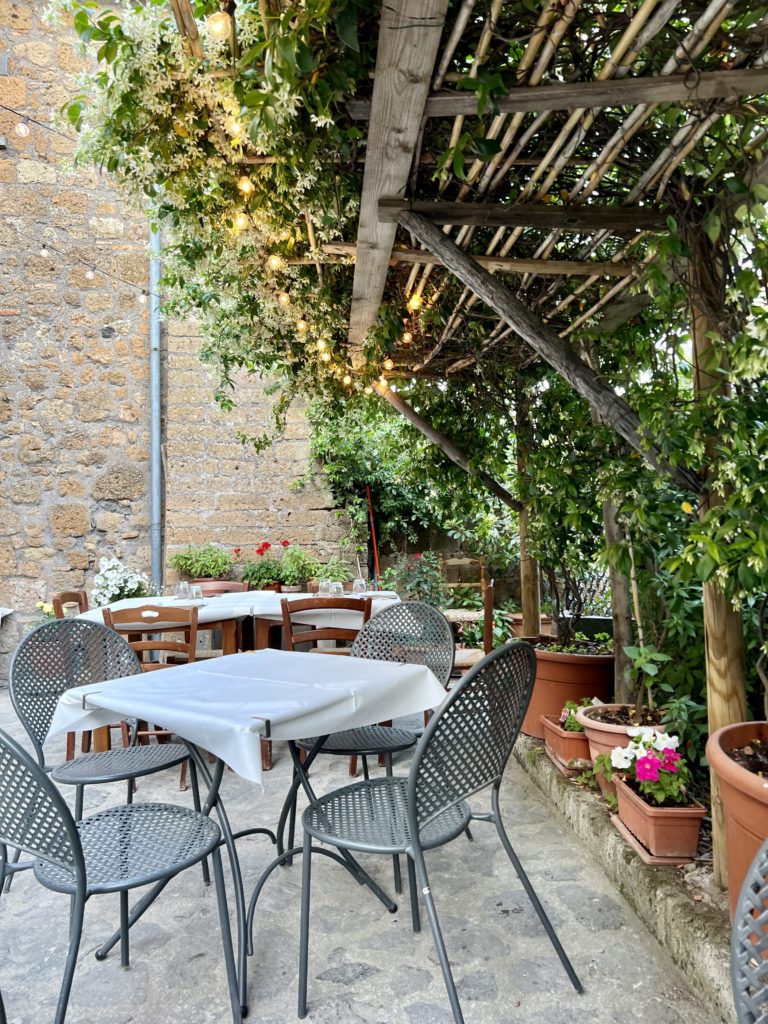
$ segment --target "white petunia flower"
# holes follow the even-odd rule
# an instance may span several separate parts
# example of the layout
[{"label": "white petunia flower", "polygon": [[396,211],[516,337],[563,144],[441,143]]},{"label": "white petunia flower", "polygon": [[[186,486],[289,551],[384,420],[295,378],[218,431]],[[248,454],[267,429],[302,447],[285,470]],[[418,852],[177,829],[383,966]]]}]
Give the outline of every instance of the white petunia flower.
[{"label": "white petunia flower", "polygon": [[680,742],[679,737],[669,735],[663,732],[657,732],[653,744],[654,748],[660,751],[666,749],[677,749]]},{"label": "white petunia flower", "polygon": [[614,768],[622,770],[629,768],[636,755],[636,751],[631,747],[615,747],[611,753],[611,763]]}]

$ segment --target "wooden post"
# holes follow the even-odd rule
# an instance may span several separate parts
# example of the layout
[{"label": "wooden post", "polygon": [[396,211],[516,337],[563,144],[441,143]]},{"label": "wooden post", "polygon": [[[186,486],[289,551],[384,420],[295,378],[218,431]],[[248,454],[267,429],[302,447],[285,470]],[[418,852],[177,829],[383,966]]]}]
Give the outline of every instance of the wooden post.
[{"label": "wooden post", "polygon": [[[522,627],[523,636],[538,636],[541,631],[540,583],[538,562],[530,555],[529,528],[529,516],[527,507],[523,501],[519,514],[520,584],[521,591]],[[518,387],[515,400],[517,463],[518,476],[522,481],[526,476],[526,458],[530,449],[531,435],[527,396],[522,384]]]},{"label": "wooden post", "polygon": [[[744,672],[744,641],[742,616],[714,583],[706,583],[703,588],[703,606],[708,723],[710,733],[724,726],[746,720],[746,694]],[[714,393],[727,394],[730,389],[726,354],[719,337],[719,326],[710,312],[722,306],[722,282],[717,276],[716,252],[703,232],[689,235],[689,293],[692,323],[695,393],[699,401]],[[716,776],[711,772],[712,823],[713,827],[713,868],[716,882],[724,888],[727,884],[726,844],[723,811]],[[702,497],[699,507],[700,515],[722,500],[721,496],[708,491]],[[712,442],[707,444],[708,453]]]}]

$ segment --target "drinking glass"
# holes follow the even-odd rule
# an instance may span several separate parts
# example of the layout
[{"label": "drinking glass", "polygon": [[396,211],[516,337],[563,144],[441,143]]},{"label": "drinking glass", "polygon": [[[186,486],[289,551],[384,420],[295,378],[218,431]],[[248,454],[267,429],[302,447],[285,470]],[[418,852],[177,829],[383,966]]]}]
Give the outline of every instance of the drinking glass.
[{"label": "drinking glass", "polygon": [[176,586],[176,597],[179,599],[185,600],[190,598],[190,584],[186,581],[180,581]]},{"label": "drinking glass", "polygon": [[196,600],[202,600],[203,596],[202,589],[200,585],[190,585],[190,598]]},{"label": "drinking glass", "polygon": [[322,597],[327,597],[331,595],[331,581],[328,579],[320,579],[318,583],[318,595]]},{"label": "drinking glass", "polygon": [[362,578],[357,578],[353,580],[352,590],[353,594],[357,594],[361,595],[366,593],[368,588],[367,581]]},{"label": "drinking glass", "polygon": [[343,597],[344,591],[342,582],[332,582],[330,585],[330,597]]}]

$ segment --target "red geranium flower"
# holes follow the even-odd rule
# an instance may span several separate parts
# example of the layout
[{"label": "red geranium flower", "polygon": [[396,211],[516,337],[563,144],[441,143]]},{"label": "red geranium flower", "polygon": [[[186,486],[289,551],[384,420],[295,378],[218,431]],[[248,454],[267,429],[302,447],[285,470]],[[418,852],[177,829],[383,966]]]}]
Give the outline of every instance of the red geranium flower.
[{"label": "red geranium flower", "polygon": [[264,542],[261,547],[265,550],[269,549],[272,545],[268,542]]},{"label": "red geranium flower", "polygon": [[422,554],[421,553],[417,553],[413,555],[415,559],[420,559],[422,558]]},{"label": "red geranium flower", "polygon": [[265,551],[264,547],[262,546],[261,546],[256,549],[256,553],[259,555],[264,555]]},{"label": "red geranium flower", "polygon": [[234,553],[237,557],[241,552],[241,548],[234,548]]},{"label": "red geranium flower", "polygon": [[285,548],[291,545],[291,541],[286,539],[280,541],[280,545]]}]

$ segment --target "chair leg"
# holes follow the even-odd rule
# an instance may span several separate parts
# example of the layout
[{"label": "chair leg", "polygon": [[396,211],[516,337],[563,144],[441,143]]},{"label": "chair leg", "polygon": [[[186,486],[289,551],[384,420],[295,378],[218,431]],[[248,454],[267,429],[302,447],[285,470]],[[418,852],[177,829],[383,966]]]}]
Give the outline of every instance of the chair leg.
[{"label": "chair leg", "polygon": [[53,1024],[64,1024],[71,989],[81,940],[85,905],[85,897],[79,892],[73,897],[70,911],[69,946],[55,1018]]},{"label": "chair leg", "polygon": [[356,779],[358,767],[358,760],[357,755],[351,755],[349,761],[349,776]]},{"label": "chair leg", "polygon": [[464,1021],[439,922],[427,875],[423,852],[417,847],[412,852],[419,886],[422,892],[437,954],[444,980],[455,1024],[464,1024]]},{"label": "chair leg", "polygon": [[65,760],[69,761],[73,760],[75,756],[76,736],[75,732],[68,732],[66,735],[66,749]]},{"label": "chair leg", "polygon": [[81,821],[83,816],[83,802],[84,786],[78,785],[76,786],[75,803],[75,812],[74,816],[76,821]]},{"label": "chair leg", "polygon": [[[8,893],[10,890],[14,873],[9,873],[2,888],[2,893]],[[20,858],[21,852],[21,848],[15,848],[9,863],[14,864],[18,863]]]},{"label": "chair leg", "polygon": [[[402,880],[399,855],[395,854],[393,857],[393,870],[395,891],[398,895],[402,893]],[[385,764],[385,774],[388,778],[393,776],[392,756],[391,752],[387,752],[384,756]]]},{"label": "chair leg", "polygon": [[[194,759],[190,758],[189,763],[189,770],[194,811],[201,813],[201,804],[197,771]],[[207,858],[203,858],[202,863],[202,870],[203,880],[205,885],[210,885],[210,876]]]},{"label": "chair leg", "polygon": [[211,859],[213,867],[222,939],[232,1014],[233,1024],[241,1024],[242,1017],[231,931],[220,852],[218,848],[212,850]]},{"label": "chair leg", "polygon": [[119,894],[120,910],[120,942],[121,966],[125,968],[129,967],[129,921],[128,890],[121,890]]},{"label": "chair leg", "polygon": [[410,900],[412,920],[412,928],[414,933],[418,933],[421,931],[420,916],[418,897],[418,890],[416,876],[413,859],[407,855],[407,864]]},{"label": "chair leg", "polygon": [[367,756],[363,755],[362,760],[364,780],[369,782],[369,772],[367,760]]},{"label": "chair leg", "polygon": [[91,749],[92,737],[92,730],[86,730],[82,732],[81,743],[81,753],[89,753]]},{"label": "chair leg", "polygon": [[184,761],[181,765],[180,769],[179,784],[179,790],[183,792],[187,790],[187,769],[188,761]]},{"label": "chair leg", "polygon": [[503,846],[562,964],[573,986],[577,992],[583,992],[583,987],[570,962],[544,909],[539,900],[531,883],[510,842],[502,823],[498,801],[498,791],[494,788],[492,795],[493,809],[496,828]]},{"label": "chair leg", "polygon": [[312,840],[310,834],[305,831],[303,846],[301,904],[300,925],[299,976],[298,1005],[298,1018],[303,1019],[307,1014],[307,985],[310,903]]}]

